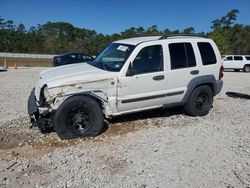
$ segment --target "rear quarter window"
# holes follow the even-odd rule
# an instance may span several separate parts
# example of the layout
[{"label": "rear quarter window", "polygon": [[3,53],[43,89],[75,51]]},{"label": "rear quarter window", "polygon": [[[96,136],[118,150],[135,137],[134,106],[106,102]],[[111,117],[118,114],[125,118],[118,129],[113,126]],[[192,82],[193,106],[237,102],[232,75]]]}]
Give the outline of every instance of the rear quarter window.
[{"label": "rear quarter window", "polygon": [[207,65],[216,64],[217,62],[217,61],[214,50],[213,49],[213,48],[210,43],[206,42],[197,42],[198,46],[201,56],[203,65]]},{"label": "rear quarter window", "polygon": [[250,56],[245,56],[245,58],[249,61],[250,60]]}]

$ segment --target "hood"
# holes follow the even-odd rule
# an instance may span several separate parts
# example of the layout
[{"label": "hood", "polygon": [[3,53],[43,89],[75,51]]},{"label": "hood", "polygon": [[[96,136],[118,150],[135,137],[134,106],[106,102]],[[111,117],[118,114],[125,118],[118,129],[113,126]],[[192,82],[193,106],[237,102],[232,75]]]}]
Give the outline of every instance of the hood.
[{"label": "hood", "polygon": [[80,63],[76,64],[73,64],[52,68],[48,70],[43,71],[40,73],[40,77],[39,79],[43,86],[45,83],[49,88],[79,83],[89,82],[98,80],[109,79],[114,78],[118,76],[118,72],[111,72],[100,69],[88,64],[89,63]]}]

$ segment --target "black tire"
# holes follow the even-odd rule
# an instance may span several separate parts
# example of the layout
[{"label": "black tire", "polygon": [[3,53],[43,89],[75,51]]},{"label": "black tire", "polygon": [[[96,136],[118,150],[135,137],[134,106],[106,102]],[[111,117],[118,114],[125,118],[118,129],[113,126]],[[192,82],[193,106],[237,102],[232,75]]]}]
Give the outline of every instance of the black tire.
[{"label": "black tire", "polygon": [[69,139],[79,137],[95,136],[99,134],[102,130],[104,123],[104,118],[102,110],[100,106],[97,101],[89,97],[85,96],[73,96],[64,101],[58,109],[55,114],[54,119],[54,128],[58,135],[62,139]]},{"label": "black tire", "polygon": [[191,116],[204,116],[208,114],[211,107],[212,107],[213,101],[213,93],[210,87],[205,85],[204,86],[200,86],[194,89],[194,90],[189,99],[189,100],[185,106],[184,109],[187,114]]},{"label": "black tire", "polygon": [[243,67],[243,71],[246,72],[250,72],[250,65],[246,65]]},{"label": "black tire", "polygon": [[241,70],[237,69],[234,69],[235,72],[239,72]]}]

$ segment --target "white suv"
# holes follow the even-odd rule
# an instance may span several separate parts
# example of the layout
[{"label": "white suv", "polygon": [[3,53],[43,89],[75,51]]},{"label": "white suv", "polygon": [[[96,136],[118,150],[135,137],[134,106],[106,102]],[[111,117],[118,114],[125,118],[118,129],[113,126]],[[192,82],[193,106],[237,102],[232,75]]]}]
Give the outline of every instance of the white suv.
[{"label": "white suv", "polygon": [[169,37],[155,36],[153,37],[146,37],[134,38],[116,41],[107,46],[101,54],[97,56],[95,60],[91,62],[69,65],[53,68],[40,73],[40,78],[36,81],[36,86],[31,93],[28,103],[28,111],[33,125],[38,127],[45,131],[49,129],[54,129],[62,139],[85,136],[91,136],[99,134],[103,127],[104,121],[104,117],[110,118],[124,114],[164,107],[183,106],[186,113],[192,116],[202,116],[207,114],[212,106],[214,96],[218,94],[221,90],[223,83],[221,79],[223,75],[223,68],[220,53],[214,42],[210,39],[198,37],[184,36],[175,36]]},{"label": "white suv", "polygon": [[227,55],[223,58],[222,62],[223,60],[223,65],[225,69],[232,69],[237,72],[240,72],[238,71],[243,70],[245,72],[250,72],[250,54],[249,56],[241,55]]}]

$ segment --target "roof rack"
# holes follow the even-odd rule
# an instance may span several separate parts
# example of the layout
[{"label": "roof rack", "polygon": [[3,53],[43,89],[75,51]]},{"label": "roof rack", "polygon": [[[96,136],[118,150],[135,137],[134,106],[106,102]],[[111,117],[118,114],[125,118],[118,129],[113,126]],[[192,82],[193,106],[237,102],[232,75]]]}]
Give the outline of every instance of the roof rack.
[{"label": "roof rack", "polygon": [[176,34],[172,35],[163,35],[163,36],[159,38],[159,40],[171,38],[169,37],[198,37],[207,38],[203,35],[193,34]]}]

